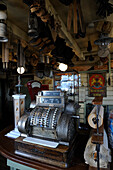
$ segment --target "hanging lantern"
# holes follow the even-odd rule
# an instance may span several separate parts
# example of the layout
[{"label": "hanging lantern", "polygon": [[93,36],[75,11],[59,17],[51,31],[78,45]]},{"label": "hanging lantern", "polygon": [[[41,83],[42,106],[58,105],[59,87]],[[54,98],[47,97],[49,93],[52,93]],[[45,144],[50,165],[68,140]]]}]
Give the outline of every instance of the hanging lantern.
[{"label": "hanging lantern", "polygon": [[23,49],[22,45],[21,47],[20,39],[18,43],[18,47],[17,56],[18,57],[17,61],[18,59],[17,64],[17,71],[19,74],[23,74],[25,71],[25,57]]},{"label": "hanging lantern", "polygon": [[31,37],[35,37],[39,35],[37,30],[38,28],[38,24],[37,17],[35,13],[31,13],[30,11],[29,15],[28,26],[28,35]]},{"label": "hanging lantern", "polygon": [[7,69],[8,68],[9,56],[9,47],[8,49],[9,45],[8,42],[6,43],[2,43],[2,57],[3,69]]},{"label": "hanging lantern", "polygon": [[94,41],[94,44],[102,46],[109,45],[111,43],[113,43],[113,38],[112,37],[108,37],[108,35],[102,34],[101,34],[99,39]]},{"label": "hanging lantern", "polygon": [[7,26],[6,23],[7,15],[6,11],[7,13],[7,8],[5,4],[3,2],[1,3],[0,4],[0,42],[7,42],[8,40],[7,35],[6,37],[7,31]]}]

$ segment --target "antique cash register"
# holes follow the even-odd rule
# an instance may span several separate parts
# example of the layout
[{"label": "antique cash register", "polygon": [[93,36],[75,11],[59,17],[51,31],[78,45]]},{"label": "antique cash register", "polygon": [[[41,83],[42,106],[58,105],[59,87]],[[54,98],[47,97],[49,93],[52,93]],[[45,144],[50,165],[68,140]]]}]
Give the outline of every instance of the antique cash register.
[{"label": "antique cash register", "polygon": [[20,131],[21,135],[20,137],[15,140],[15,153],[33,159],[39,160],[39,161],[47,163],[61,167],[68,167],[72,158],[74,150],[75,142],[75,133],[76,135],[75,120],[76,116],[75,113],[76,109],[73,105],[65,106],[64,95],[65,94],[59,91],[40,91],[42,92],[38,92],[38,94],[36,97],[36,106],[28,113],[24,114],[20,119],[18,123],[18,130]]}]

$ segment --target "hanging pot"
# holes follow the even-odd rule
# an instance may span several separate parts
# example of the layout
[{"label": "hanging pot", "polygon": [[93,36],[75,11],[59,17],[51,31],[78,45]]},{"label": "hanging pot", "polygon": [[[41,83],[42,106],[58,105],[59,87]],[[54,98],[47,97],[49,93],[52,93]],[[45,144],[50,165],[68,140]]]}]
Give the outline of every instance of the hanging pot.
[{"label": "hanging pot", "polygon": [[37,77],[41,78],[41,80],[44,76],[44,75],[43,71],[38,71],[37,73]]},{"label": "hanging pot", "polygon": [[48,77],[50,76],[50,70],[49,66],[46,65],[44,69],[44,74],[47,78]]}]

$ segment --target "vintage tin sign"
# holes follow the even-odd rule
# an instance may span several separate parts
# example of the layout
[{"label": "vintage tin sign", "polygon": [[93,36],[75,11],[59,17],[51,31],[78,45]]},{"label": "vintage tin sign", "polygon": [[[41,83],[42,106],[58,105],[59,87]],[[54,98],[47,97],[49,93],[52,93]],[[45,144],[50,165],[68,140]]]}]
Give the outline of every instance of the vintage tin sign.
[{"label": "vintage tin sign", "polygon": [[106,97],[106,83],[105,74],[89,74],[89,94],[88,92],[89,96],[90,97],[94,97],[99,96]]}]

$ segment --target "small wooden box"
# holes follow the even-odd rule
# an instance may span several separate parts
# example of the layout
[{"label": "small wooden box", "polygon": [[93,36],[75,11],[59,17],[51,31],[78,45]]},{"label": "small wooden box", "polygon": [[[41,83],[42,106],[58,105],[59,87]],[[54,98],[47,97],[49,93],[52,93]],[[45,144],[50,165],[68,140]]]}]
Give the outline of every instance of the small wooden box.
[{"label": "small wooden box", "polygon": [[31,159],[33,159],[49,164],[54,165],[60,167],[66,168],[68,167],[71,160],[73,156],[74,148],[75,145],[73,144],[71,144],[71,146],[60,145],[59,144],[57,148],[52,148],[43,146],[36,144],[30,143],[23,141],[23,137],[18,137],[15,141],[15,153],[19,155],[27,157]]}]

